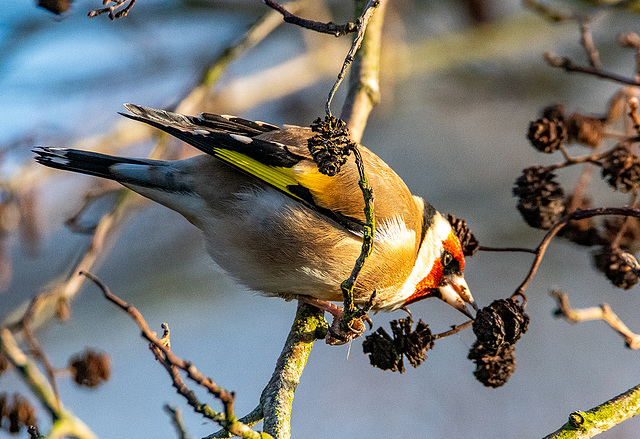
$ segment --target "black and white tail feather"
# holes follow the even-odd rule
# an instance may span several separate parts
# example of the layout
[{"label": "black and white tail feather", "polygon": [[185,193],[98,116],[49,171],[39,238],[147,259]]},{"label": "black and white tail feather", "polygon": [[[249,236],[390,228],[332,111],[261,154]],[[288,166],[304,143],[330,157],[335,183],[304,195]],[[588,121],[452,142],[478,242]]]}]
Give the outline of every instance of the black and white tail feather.
[{"label": "black and white tail feather", "polygon": [[135,159],[120,157],[116,157],[88,151],[63,148],[37,147],[32,151],[38,155],[34,159],[41,164],[53,168],[71,171],[109,179],[120,180],[118,176],[114,174],[112,166],[125,164],[132,165],[140,165],[147,166],[162,163],[154,160]]},{"label": "black and white tail feather", "polygon": [[[255,136],[279,129],[279,127],[261,122],[252,121],[232,116],[204,113],[198,118],[126,103],[124,106],[133,114],[119,113],[131,119],[143,122],[160,129],[194,146],[206,154],[217,156],[224,150],[237,151],[255,157],[271,157],[272,164],[282,166],[290,166],[296,163],[301,157],[286,150],[282,144],[252,138]],[[149,187],[155,185],[147,178],[149,168],[161,169],[166,166],[166,162],[147,159],[133,159],[74,149],[45,147],[38,147],[33,150],[36,155],[35,160],[44,166],[115,180],[120,182]],[[163,183],[164,189],[184,190],[180,187],[169,188],[166,179]]]}]

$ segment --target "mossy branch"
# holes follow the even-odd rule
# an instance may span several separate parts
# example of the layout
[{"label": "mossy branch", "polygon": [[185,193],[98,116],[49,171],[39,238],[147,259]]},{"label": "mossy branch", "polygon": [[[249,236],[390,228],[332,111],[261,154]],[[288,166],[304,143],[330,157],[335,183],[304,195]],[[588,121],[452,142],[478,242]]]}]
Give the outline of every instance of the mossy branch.
[{"label": "mossy branch", "polygon": [[[290,437],[290,416],[294,394],[315,340],[324,338],[327,331],[327,323],[323,317],[323,311],[313,306],[300,301],[294,321],[284,347],[277,361],[274,372],[268,384],[262,392],[259,406],[248,415],[240,419],[241,422],[251,426],[264,419],[264,432],[274,438],[283,439]],[[230,438],[230,434],[225,430],[220,430],[204,439],[223,438]]]},{"label": "mossy branch", "polygon": [[292,327],[280,356],[277,361],[275,370],[268,384],[262,393],[260,401],[263,410],[264,420],[264,431],[277,439],[285,439],[290,437],[290,418],[294,394],[315,340],[324,338],[327,331],[327,324],[323,317],[324,312],[313,306],[304,303],[300,301]]},{"label": "mossy branch", "polygon": [[559,429],[555,432],[542,438],[545,439],[583,439],[590,438],[640,413],[640,385],[637,385],[626,392],[604,403],[585,412],[577,411],[570,414],[567,422]]}]

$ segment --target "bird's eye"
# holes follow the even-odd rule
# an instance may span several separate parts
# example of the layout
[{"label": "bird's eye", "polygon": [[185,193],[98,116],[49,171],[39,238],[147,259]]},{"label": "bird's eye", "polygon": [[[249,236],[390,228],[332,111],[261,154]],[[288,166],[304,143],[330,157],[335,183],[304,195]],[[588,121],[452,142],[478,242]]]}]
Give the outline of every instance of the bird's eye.
[{"label": "bird's eye", "polygon": [[446,250],[444,250],[441,257],[441,262],[443,267],[447,267],[452,262],[453,258],[453,257],[450,251]]},{"label": "bird's eye", "polygon": [[461,269],[460,262],[454,258],[452,253],[448,250],[444,250],[441,256],[441,262],[443,269],[443,275],[457,274],[461,274]]}]

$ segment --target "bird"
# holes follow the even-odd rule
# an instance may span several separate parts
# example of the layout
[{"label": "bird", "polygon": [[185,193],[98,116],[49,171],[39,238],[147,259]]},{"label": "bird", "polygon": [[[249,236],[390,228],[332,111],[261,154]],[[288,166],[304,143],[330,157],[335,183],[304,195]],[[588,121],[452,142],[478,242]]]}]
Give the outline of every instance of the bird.
[{"label": "bird", "polygon": [[[365,220],[363,196],[359,186],[359,176],[354,157],[350,156],[334,176],[321,173],[309,150],[309,139],[316,134],[308,127],[286,125],[282,127],[232,116],[203,113],[197,117],[125,103],[128,112],[119,114],[160,129],[193,146],[203,153],[186,159],[170,161],[118,157],[77,149],[37,147],[35,160],[45,166],[114,180],[126,187],[181,214],[203,232],[207,252],[219,266],[240,283],[263,295],[302,300],[337,315],[335,302],[343,301],[341,282],[348,278],[361,251]],[[372,311],[394,311],[428,297],[437,297],[472,319],[467,304],[478,309],[463,275],[465,261],[461,244],[449,221],[429,203],[411,193],[404,181],[380,158],[364,146],[357,144],[367,178],[374,192],[375,236],[372,253],[363,266],[353,289],[354,303],[363,307],[369,300]]]}]

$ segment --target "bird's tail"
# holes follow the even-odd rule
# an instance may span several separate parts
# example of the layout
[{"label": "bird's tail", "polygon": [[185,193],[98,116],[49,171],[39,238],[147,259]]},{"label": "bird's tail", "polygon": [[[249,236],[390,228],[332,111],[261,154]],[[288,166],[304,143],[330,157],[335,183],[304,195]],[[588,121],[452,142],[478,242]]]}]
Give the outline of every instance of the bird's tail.
[{"label": "bird's tail", "polygon": [[35,160],[41,164],[49,167],[91,175],[109,179],[121,181],[122,176],[113,172],[112,166],[124,164],[143,165],[150,165],[154,161],[116,157],[98,153],[73,149],[42,147],[38,147],[33,150],[36,155]]}]

